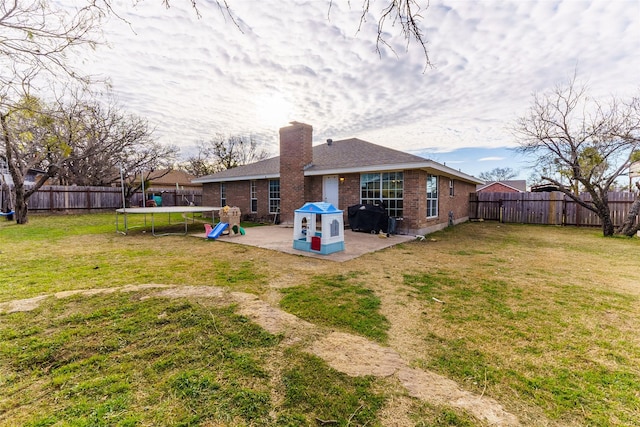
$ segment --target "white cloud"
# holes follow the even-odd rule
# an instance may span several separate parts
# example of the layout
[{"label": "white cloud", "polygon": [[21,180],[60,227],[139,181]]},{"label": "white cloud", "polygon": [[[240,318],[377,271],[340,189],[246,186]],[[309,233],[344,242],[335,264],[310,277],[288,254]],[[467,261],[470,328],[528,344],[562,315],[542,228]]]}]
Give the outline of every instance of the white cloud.
[{"label": "white cloud", "polygon": [[329,1],[228,0],[239,22],[240,30],[213,3],[198,2],[202,18],[198,20],[188,1],[173,1],[167,11],[160,0],[145,0],[133,8],[123,0],[114,2],[115,9],[132,24],[135,34],[126,23],[113,18],[104,32],[112,48],[100,47],[86,58],[86,71],[110,76],[116,96],[128,111],[149,118],[160,141],[188,147],[217,133],[251,133],[265,139],[274,154],[277,149],[278,121],[296,120],[314,125],[314,139],[358,137],[404,151],[449,151],[463,147],[498,147],[515,145],[508,126],[530,106],[532,92],[545,90],[566,81],[576,69],[583,80],[587,80],[594,96],[635,94],[639,88],[637,77],[640,61],[637,50],[640,37],[640,3],[635,0],[566,0],[562,1],[452,0],[431,1],[430,8],[421,15],[434,68],[425,70],[421,49],[413,41],[407,53],[402,37],[389,35],[398,55],[383,48],[380,58],[376,52],[375,17],[370,15],[358,34],[360,14],[359,2],[333,1],[329,17]]}]

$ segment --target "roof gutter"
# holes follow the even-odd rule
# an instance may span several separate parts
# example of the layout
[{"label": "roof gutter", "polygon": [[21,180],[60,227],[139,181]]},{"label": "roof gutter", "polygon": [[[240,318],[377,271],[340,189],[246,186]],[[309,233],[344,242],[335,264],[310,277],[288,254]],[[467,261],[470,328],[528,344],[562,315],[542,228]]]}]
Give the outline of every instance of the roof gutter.
[{"label": "roof gutter", "polygon": [[197,178],[191,181],[193,183],[202,183],[200,184],[209,183],[223,182],[242,181],[252,180],[269,179],[276,179],[280,177],[279,173],[275,173],[271,174],[263,174],[244,176],[218,177],[220,178],[211,177],[207,177]]},{"label": "roof gutter", "polygon": [[401,163],[401,164],[396,163],[392,164],[374,165],[356,167],[309,170],[305,171],[305,176],[316,176],[355,173],[360,173],[386,171],[393,171],[415,169],[422,169],[428,171],[435,171],[453,177],[476,184],[482,184],[485,182],[477,178],[436,162],[428,160],[424,162]]},{"label": "roof gutter", "polygon": [[[438,172],[442,174],[475,184],[482,184],[485,182],[470,175],[433,161],[428,160],[424,162],[400,163],[341,168],[321,169],[316,169],[312,167],[304,172],[304,176],[313,176],[334,175],[338,174],[394,171],[414,169],[422,169],[431,172]],[[198,178],[191,181],[193,183],[205,183],[228,182],[267,179],[279,179],[280,173],[273,173],[271,174],[260,174],[244,176],[216,177],[208,177]]]}]

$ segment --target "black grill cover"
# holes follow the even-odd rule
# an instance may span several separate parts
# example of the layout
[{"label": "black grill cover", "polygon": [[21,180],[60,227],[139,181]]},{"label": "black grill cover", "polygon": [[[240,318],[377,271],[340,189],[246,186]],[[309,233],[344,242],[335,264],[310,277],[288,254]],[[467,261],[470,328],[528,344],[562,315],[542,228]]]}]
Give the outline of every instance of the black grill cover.
[{"label": "black grill cover", "polygon": [[381,231],[387,234],[388,228],[388,216],[384,207],[379,205],[367,204],[359,204],[348,207],[348,219],[350,227],[352,231],[373,232],[378,233]]}]

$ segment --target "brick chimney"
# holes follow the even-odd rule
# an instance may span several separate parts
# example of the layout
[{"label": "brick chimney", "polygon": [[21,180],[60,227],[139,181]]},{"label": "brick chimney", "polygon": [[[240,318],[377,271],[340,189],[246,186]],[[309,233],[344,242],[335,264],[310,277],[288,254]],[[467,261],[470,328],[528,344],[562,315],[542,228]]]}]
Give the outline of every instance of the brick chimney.
[{"label": "brick chimney", "polygon": [[282,224],[292,225],[294,220],[294,211],[302,206],[305,201],[305,184],[304,171],[312,162],[312,133],[313,129],[311,125],[292,121],[290,126],[284,127],[279,130],[280,136],[280,220]]}]

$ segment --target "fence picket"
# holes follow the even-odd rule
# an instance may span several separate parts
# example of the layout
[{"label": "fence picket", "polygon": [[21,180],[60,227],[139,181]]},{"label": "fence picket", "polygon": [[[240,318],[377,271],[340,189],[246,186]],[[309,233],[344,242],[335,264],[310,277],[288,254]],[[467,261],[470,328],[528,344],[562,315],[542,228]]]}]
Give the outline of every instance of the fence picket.
[{"label": "fence picket", "polygon": [[[600,220],[595,213],[583,207],[561,192],[525,192],[523,193],[471,193],[469,200],[469,213],[471,219],[496,220],[507,223],[516,223],[558,225],[601,226]],[[611,216],[614,226],[622,225],[635,198],[635,194],[628,192],[609,192],[608,197]],[[591,202],[591,196],[586,192],[580,195],[582,201]]]},{"label": "fence picket", "polygon": [[[39,213],[59,211],[66,211],[79,213],[112,210],[122,208],[122,195],[121,188],[117,187],[73,186],[43,186],[28,199],[29,211]],[[153,193],[162,195],[162,206],[176,206],[187,200],[201,206],[202,200],[202,190],[174,189]],[[142,193],[136,193],[131,200],[131,206],[140,206],[142,201]]]}]

